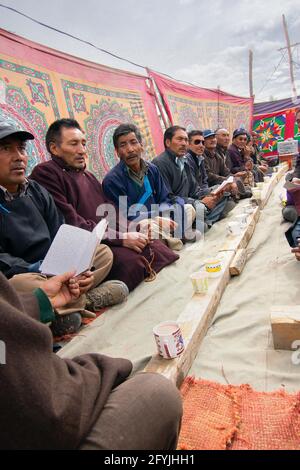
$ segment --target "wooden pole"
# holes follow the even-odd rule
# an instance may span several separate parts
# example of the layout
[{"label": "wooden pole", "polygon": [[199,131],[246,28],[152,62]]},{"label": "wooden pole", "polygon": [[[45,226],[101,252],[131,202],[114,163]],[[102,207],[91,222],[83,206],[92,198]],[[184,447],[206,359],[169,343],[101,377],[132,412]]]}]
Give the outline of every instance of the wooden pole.
[{"label": "wooden pole", "polygon": [[217,114],[217,118],[218,122],[217,125],[217,129],[219,129],[220,125],[220,88],[219,84],[217,88],[218,92],[218,101]]},{"label": "wooden pole", "polygon": [[254,98],[253,83],[253,51],[251,50],[249,50],[249,87],[250,97],[253,98]]},{"label": "wooden pole", "polygon": [[293,63],[292,56],[291,45],[288,31],[287,26],[287,24],[284,13],[282,16],[283,20],[283,24],[284,30],[287,46],[289,62],[290,72],[290,77],[291,81],[293,98],[297,99],[297,92],[294,77]]}]

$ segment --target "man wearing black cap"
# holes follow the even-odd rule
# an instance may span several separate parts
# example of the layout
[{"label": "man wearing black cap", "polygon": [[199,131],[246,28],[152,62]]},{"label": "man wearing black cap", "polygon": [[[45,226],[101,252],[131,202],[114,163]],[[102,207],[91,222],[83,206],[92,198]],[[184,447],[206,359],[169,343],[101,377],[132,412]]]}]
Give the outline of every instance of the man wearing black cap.
[{"label": "man wearing black cap", "polygon": [[[50,194],[36,182],[27,180],[26,172],[28,157],[26,149],[26,141],[35,139],[31,133],[20,130],[15,126],[0,120],[0,269],[14,287],[20,292],[28,292],[40,287],[47,277],[40,275],[40,266],[60,226],[63,222],[63,218],[58,211]],[[77,302],[59,311],[60,315],[47,321],[52,321],[52,332],[57,336],[77,331],[81,323],[81,316],[79,312],[83,312],[85,305],[85,296],[81,295]],[[88,272],[81,275],[78,279],[81,294],[84,294],[94,287],[94,280],[101,282],[108,274],[112,266],[113,258],[111,251],[106,245],[100,245],[94,263],[97,269],[94,273]]]},{"label": "man wearing black cap", "polygon": [[262,182],[264,176],[263,172],[256,167],[253,168],[253,161],[251,158],[251,149],[247,145],[249,141],[249,135],[245,128],[239,128],[234,131],[233,136],[232,144],[228,150],[228,164],[230,165],[230,169],[231,173],[238,177],[246,178],[247,174],[247,171],[251,169],[254,177],[255,182]]},{"label": "man wearing black cap", "polygon": [[[216,132],[209,130],[203,130],[205,150],[204,153],[205,161],[205,165],[208,177],[208,181],[209,187],[223,183],[231,174],[229,167],[227,165],[227,146],[225,152],[220,154],[217,150],[217,143],[218,141]],[[227,187],[227,191],[231,193],[232,197],[237,201],[241,198],[252,197],[252,192],[246,189],[241,179],[235,177],[233,183]],[[223,142],[227,142],[229,133],[224,129],[220,129],[219,135],[219,139],[223,140]]]}]

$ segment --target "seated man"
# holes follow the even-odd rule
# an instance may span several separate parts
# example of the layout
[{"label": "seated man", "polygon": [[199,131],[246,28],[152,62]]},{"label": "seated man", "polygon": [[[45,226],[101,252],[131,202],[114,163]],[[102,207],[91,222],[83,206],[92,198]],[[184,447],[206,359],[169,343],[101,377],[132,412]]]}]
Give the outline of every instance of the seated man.
[{"label": "seated man", "polygon": [[[140,131],[135,125],[129,124],[122,124],[115,130],[113,138],[115,148],[120,159],[120,161],[105,177],[102,184],[104,192],[109,199],[112,200],[126,218],[138,222],[142,229],[147,224],[153,234],[165,238],[169,246],[174,249],[181,249],[183,245],[179,239],[174,239],[171,235],[174,231],[175,225],[170,217],[170,212],[173,211],[173,217],[176,221],[178,225],[182,225],[183,217],[184,205],[180,198],[176,198],[170,199],[168,193],[167,189],[157,167],[150,162],[145,161],[142,157],[143,149],[142,137]],[[182,239],[183,234],[176,230],[179,234]]]},{"label": "seated man", "polygon": [[[228,150],[228,156],[227,163],[229,167],[231,173],[237,177],[246,178],[246,173],[245,164],[247,160],[251,157],[251,148],[247,145],[249,141],[249,135],[247,131],[242,128],[234,130],[232,144]],[[264,174],[259,168],[255,165],[252,171],[254,178],[255,182],[263,182]]]},{"label": "seated man", "polygon": [[205,151],[203,132],[200,130],[194,130],[188,133],[189,143],[188,151],[187,156],[187,161],[190,167],[192,173],[200,189],[200,198],[204,197],[209,194],[211,190],[208,185],[208,179],[204,159],[204,149]]},{"label": "seated man", "polygon": [[268,158],[268,161],[264,159],[263,154],[261,151],[261,147],[259,141],[259,135],[256,131],[252,131],[251,134],[250,144],[251,146],[251,157],[255,165],[259,165],[260,168],[265,174],[268,170],[269,166],[274,166],[279,163],[278,162],[278,158],[277,156]]},{"label": "seated man", "polygon": [[[287,184],[290,182],[295,186],[292,190],[286,190],[286,199],[284,207],[282,210],[282,215],[285,220],[294,224],[298,218],[298,212],[295,206],[295,202],[299,205],[300,184],[300,167],[298,166],[292,172],[288,172],[285,177]],[[299,191],[298,192],[297,187],[299,187]]]},{"label": "seated man", "polygon": [[[217,151],[217,141],[215,132],[211,130],[203,130],[205,150],[204,152],[205,166],[208,177],[208,183],[210,187],[221,184],[230,176],[232,176],[230,171],[226,164],[223,154],[221,156]],[[252,197],[252,192],[246,189],[241,179],[234,177],[234,182],[227,186],[226,189],[237,203],[240,198]]]},{"label": "seated man", "polygon": [[[228,165],[228,150],[230,143],[230,135],[228,130],[224,128],[219,128],[221,129],[216,130],[216,140],[217,138],[216,154],[223,159],[225,165],[228,169],[231,167],[230,162]],[[245,184],[245,182],[242,177],[236,175],[234,176],[236,185],[237,185],[238,191],[236,198],[239,199],[249,198],[253,195],[249,186]]]},{"label": "seated man", "polygon": [[225,128],[218,128],[215,133],[217,141],[216,151],[218,155],[220,155],[223,159],[227,167],[228,167],[227,163],[226,163],[228,155],[227,151],[230,144],[230,135],[229,131]]},{"label": "seated man", "polygon": [[[36,166],[30,177],[45,187],[52,195],[57,206],[68,224],[92,231],[101,218],[108,212],[108,219],[113,214],[112,218],[116,219],[116,209],[112,202],[105,197],[100,183],[93,174],[86,169],[86,140],[84,134],[77,121],[70,119],[62,119],[54,122],[49,128],[46,137],[46,145],[52,159]],[[174,252],[158,240],[150,243],[146,235],[136,232],[128,232],[120,233],[115,230],[121,228],[118,226],[109,228],[107,237],[103,242],[109,245],[114,257],[112,268],[107,279],[116,279],[125,283],[130,291],[143,281],[173,262],[179,258]],[[125,223],[127,231],[127,219]]]},{"label": "seated man", "polygon": [[179,433],[182,414],[182,407],[180,395],[175,386],[168,380],[159,374],[147,373],[138,374],[126,381],[132,369],[132,363],[126,359],[111,358],[101,354],[86,354],[72,359],[62,359],[51,352],[53,340],[48,329],[40,320],[51,318],[54,309],[63,308],[77,299],[80,292],[78,283],[72,277],[72,273],[54,277],[44,282],[42,288],[31,294],[19,295],[0,272],[0,320],[1,342],[3,354],[0,359],[1,376],[0,409],[2,424],[0,431],[0,448],[7,450],[44,450],[48,449],[63,450],[175,450]]},{"label": "seated man", "polygon": [[203,196],[203,191],[197,182],[193,175],[187,159],[188,147],[188,136],[186,130],[179,126],[174,126],[167,129],[164,135],[165,152],[164,152],[152,161],[159,169],[163,177],[169,192],[171,196],[178,196],[182,198],[186,204],[192,204],[199,214],[197,224],[199,221],[199,216],[204,219],[199,222],[205,224],[203,228],[209,227],[216,222],[233,208],[234,203],[229,205],[232,201],[228,201],[228,196],[224,196],[222,192],[218,196],[211,192],[207,195]]},{"label": "seated man", "polygon": [[300,179],[294,176],[295,172],[293,173],[288,173],[286,176],[286,180],[292,184],[290,189],[287,189],[287,203],[286,207],[282,210],[283,217],[288,221],[294,223],[287,231],[285,235],[291,247],[295,249],[291,251],[295,254],[298,261],[300,260],[300,253],[299,249],[300,239],[300,219],[299,215],[300,201]]},{"label": "seated man", "polygon": [[[1,121],[0,127],[0,268],[3,274],[10,279],[17,290],[21,292],[31,291],[45,282],[46,277],[39,274],[39,268],[63,220],[56,207],[52,198],[48,192],[36,182],[27,180],[25,175],[28,159],[26,148],[26,141],[34,139],[33,135],[5,122]],[[112,253],[106,245],[99,245],[94,262],[95,271],[83,274],[79,279],[79,283],[82,295],[75,303],[60,311],[52,325],[53,334],[58,336],[76,331],[81,323],[81,316],[79,312],[83,312],[86,304],[86,296],[98,294],[103,300],[103,294],[107,298],[108,293],[116,293],[116,299],[113,303],[123,300],[127,293],[123,294],[125,285],[117,287],[111,283],[97,288],[109,273],[112,265]],[[111,302],[103,301],[102,308]]]}]

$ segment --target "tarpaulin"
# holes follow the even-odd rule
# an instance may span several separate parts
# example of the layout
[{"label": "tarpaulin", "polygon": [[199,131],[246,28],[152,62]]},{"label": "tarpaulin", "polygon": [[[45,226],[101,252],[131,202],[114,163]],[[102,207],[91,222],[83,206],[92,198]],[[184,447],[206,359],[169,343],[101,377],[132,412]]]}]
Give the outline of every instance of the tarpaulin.
[{"label": "tarpaulin", "polygon": [[112,137],[114,130],[120,123],[129,122],[136,124],[141,130],[147,159],[151,159],[163,150],[162,132],[156,108],[155,98],[147,83],[147,77],[103,66],[71,56],[35,43],[0,29],[0,117],[12,122],[34,134],[36,140],[29,144],[29,172],[35,164],[48,158],[44,140],[47,128],[54,120],[65,117],[76,118],[87,134],[88,168],[101,180],[109,169],[116,165],[117,159],[113,146]]},{"label": "tarpaulin", "polygon": [[254,108],[253,129],[259,134],[261,150],[265,155],[272,155],[277,154],[277,143],[289,138],[293,138],[300,141],[300,131],[295,120],[295,110],[300,107],[300,98],[296,100],[288,99],[262,103],[255,104]]},{"label": "tarpaulin", "polygon": [[249,98],[244,98],[228,94],[220,90],[212,90],[184,84],[148,70],[149,75],[155,82],[157,86],[172,124],[184,126],[188,131],[195,129],[214,129],[222,127],[227,128],[232,133],[234,129],[241,127],[250,129],[251,125],[253,106],[253,99]]}]

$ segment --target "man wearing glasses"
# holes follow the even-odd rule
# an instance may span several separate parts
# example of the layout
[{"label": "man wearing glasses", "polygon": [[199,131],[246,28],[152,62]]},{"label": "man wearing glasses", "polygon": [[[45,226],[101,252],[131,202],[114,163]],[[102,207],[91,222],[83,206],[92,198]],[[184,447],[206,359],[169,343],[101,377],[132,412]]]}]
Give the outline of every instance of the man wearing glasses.
[{"label": "man wearing glasses", "polygon": [[204,163],[204,158],[203,154],[205,149],[204,145],[204,141],[203,132],[199,130],[193,130],[188,133],[189,143],[188,152],[187,157],[188,163],[195,178],[201,190],[200,196],[203,197],[209,194],[210,192],[208,185],[208,180],[206,171]]}]

